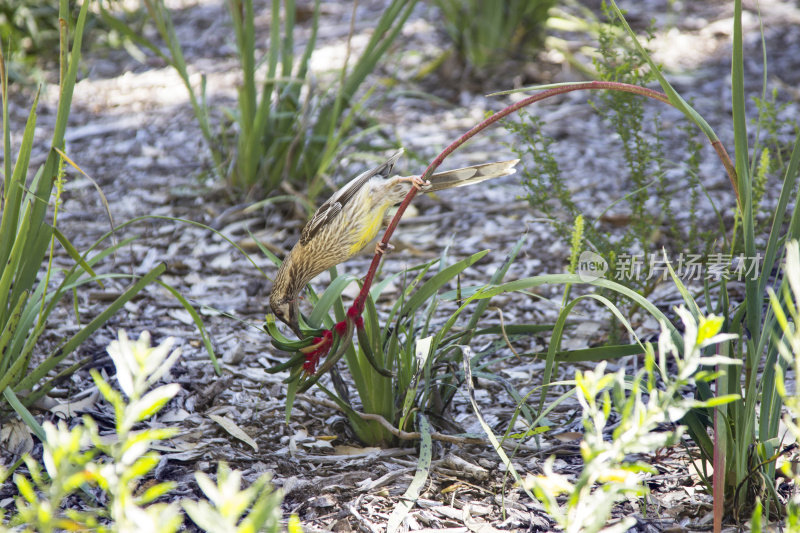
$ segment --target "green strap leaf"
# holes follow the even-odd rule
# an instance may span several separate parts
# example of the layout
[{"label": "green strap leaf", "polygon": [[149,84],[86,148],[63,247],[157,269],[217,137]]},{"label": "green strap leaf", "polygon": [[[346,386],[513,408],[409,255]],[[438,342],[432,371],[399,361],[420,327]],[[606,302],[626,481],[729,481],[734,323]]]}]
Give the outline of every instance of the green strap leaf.
[{"label": "green strap leaf", "polygon": [[421,438],[420,445],[420,449],[416,472],[412,481],[403,495],[398,502],[389,518],[387,525],[387,533],[395,533],[400,529],[406,516],[417,500],[429,476],[432,457],[432,444],[430,424],[422,413],[417,413],[417,419]]},{"label": "green strap leaf", "polygon": [[5,387],[3,394],[9,404],[26,424],[36,435],[42,442],[46,441],[45,431],[42,427],[36,420],[30,412],[20,401],[15,394],[9,387]]},{"label": "green strap leaf", "polygon": [[433,294],[437,292],[441,287],[467,268],[485,256],[489,250],[484,250],[473,255],[443,269],[422,285],[406,302],[403,306],[401,312],[401,316],[406,316],[414,312],[429,300]]}]

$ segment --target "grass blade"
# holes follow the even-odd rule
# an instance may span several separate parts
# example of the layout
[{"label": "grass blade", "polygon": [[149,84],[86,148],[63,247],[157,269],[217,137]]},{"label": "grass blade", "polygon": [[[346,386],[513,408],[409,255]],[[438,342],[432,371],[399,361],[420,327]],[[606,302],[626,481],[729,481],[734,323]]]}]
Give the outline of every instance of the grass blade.
[{"label": "grass blade", "polygon": [[[22,200],[34,137],[36,122],[36,109],[38,104],[39,92],[36,96],[27,120],[16,162],[12,173],[7,169],[5,177],[5,187],[3,197],[2,221],[0,225],[0,265],[6,265],[14,242],[12,242],[18,234],[18,225],[21,208]],[[7,166],[11,164],[10,143],[6,151],[4,151],[4,159]],[[7,118],[4,118],[4,130],[9,137],[8,127]]]},{"label": "grass blade", "polygon": [[205,348],[214,367],[215,371],[218,376],[222,375],[209,335],[206,329],[202,318],[189,301],[172,286],[161,280],[156,280],[158,284],[168,290],[181,304],[190,315],[201,336]]},{"label": "grass blade", "polygon": [[30,412],[20,401],[14,392],[8,387],[3,390],[3,394],[9,404],[17,413],[25,423],[36,435],[42,442],[46,442],[46,438],[44,430],[42,427]]},{"label": "grass blade", "polygon": [[[789,163],[786,170],[782,187],[772,224],[764,256],[762,272],[772,272],[775,265],[779,244],[781,237],[784,218],[791,197],[794,192],[800,170],[800,133],[795,140]],[[770,278],[767,274],[759,277],[758,293],[763,295],[766,288],[766,284]],[[800,237],[795,229],[796,224],[790,224],[787,240]],[[794,221],[798,209],[796,194],[793,218]]]},{"label": "grass blade", "polygon": [[[68,238],[56,227],[53,230],[56,238],[57,238],[68,254],[85,272],[91,276],[96,278],[98,277],[92,268],[81,255]],[[101,288],[105,287],[98,278],[98,282]]]},{"label": "grass blade", "polygon": [[485,420],[482,414],[475,398],[471,365],[471,349],[467,346],[460,346],[463,356],[463,367],[465,378],[465,383],[468,388],[470,402],[478,420],[481,426],[484,430],[495,451],[503,462],[509,472],[517,483],[526,493],[534,501],[534,496],[526,486],[516,469],[511,462],[491,428]]},{"label": "grass blade", "polygon": [[425,416],[420,411],[417,416],[421,438],[420,445],[420,449],[416,471],[413,479],[403,496],[398,502],[388,520],[386,533],[394,533],[401,529],[402,523],[410,510],[419,497],[429,476],[432,457],[432,450],[431,427]]},{"label": "grass blade", "polygon": [[[166,265],[162,262],[139,279],[87,325],[48,356],[45,361],[29,374],[13,388],[18,391],[30,388],[41,379],[100,327],[107,323],[112,316],[143,289],[161,275],[166,269]],[[0,389],[8,386],[8,376],[4,376],[0,381]],[[12,367],[10,374],[22,369]]]},{"label": "grass blade", "polygon": [[461,272],[485,256],[489,250],[484,250],[473,255],[443,269],[422,285],[406,302],[403,306],[400,315],[407,316],[415,311],[430,299],[432,295],[438,291],[443,285],[453,279]]}]

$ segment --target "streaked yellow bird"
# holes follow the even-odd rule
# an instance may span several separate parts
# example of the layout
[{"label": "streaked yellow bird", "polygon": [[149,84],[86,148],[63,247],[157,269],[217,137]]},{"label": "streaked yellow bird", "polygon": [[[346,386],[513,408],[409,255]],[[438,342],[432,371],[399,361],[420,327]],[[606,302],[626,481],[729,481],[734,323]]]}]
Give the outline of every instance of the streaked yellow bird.
[{"label": "streaked yellow bird", "polygon": [[396,162],[403,153],[402,148],[381,165],[358,176],[346,184],[319,208],[303,229],[300,238],[283,262],[274,281],[270,296],[270,306],[274,314],[301,337],[298,321],[298,295],[306,284],[320,273],[348,259],[363,249],[389,221],[386,215],[389,208],[401,202],[413,186],[424,192],[434,192],[449,188],[463,186],[514,173],[518,159],[472,166],[433,174],[426,183],[418,177],[390,176]]}]

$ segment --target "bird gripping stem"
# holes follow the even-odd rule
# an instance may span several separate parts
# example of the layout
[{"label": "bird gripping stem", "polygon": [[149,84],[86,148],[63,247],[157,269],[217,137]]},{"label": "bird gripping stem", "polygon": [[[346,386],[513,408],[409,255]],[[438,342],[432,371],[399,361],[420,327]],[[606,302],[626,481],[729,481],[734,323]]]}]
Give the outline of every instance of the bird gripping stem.
[{"label": "bird gripping stem", "polygon": [[[588,82],[560,85],[527,97],[493,114],[472,128],[452,143],[435,158],[426,169],[421,178],[426,181],[441,164],[445,158],[471,138],[491,125],[526,106],[553,96],[579,90],[614,90],[642,95],[672,105],[667,95],[662,92],[639,86],[617,82],[592,81]],[[341,356],[351,343],[354,327],[360,327],[363,323],[361,317],[369,291],[380,263],[382,254],[376,253],[373,258],[361,289],[355,301],[347,313],[347,318],[336,326],[336,331],[343,331],[347,338],[342,337],[337,350],[330,358],[334,363]],[[412,187],[402,202],[380,241],[381,245],[386,246],[406,209],[418,192],[417,187]],[[725,148],[718,140],[710,139],[712,145],[723,163],[738,199],[739,193],[735,169]]]}]

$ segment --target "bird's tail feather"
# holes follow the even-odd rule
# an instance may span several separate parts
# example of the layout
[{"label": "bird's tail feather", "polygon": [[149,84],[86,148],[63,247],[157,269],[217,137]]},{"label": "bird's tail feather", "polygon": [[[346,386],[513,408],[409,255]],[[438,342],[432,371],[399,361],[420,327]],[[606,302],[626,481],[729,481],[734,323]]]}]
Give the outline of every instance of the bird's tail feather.
[{"label": "bird's tail feather", "polygon": [[515,166],[519,161],[519,159],[489,163],[457,169],[436,173],[429,177],[430,185],[423,190],[426,192],[434,192],[449,188],[463,186],[481,182],[490,179],[504,176],[512,174],[516,172]]}]

